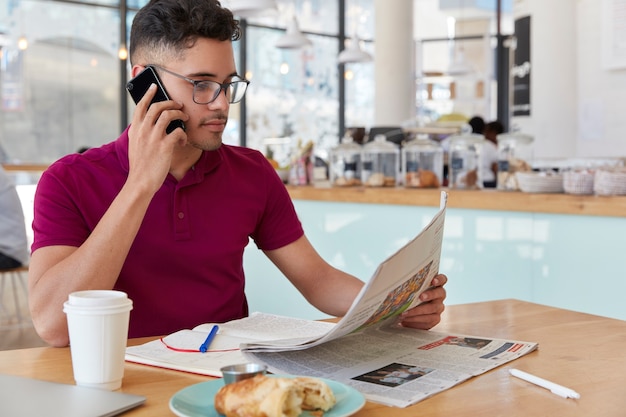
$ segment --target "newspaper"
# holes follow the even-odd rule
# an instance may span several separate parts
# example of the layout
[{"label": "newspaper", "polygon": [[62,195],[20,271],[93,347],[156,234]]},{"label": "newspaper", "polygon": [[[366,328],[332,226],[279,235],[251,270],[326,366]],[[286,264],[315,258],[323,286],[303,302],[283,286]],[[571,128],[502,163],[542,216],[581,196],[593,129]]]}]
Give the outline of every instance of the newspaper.
[{"label": "newspaper", "polygon": [[367,400],[390,406],[406,407],[452,387],[466,380],[518,358],[536,349],[538,344],[520,341],[504,340],[458,334],[450,334],[404,328],[396,324],[386,323],[303,350],[276,352],[255,352],[243,351],[244,356],[255,362],[266,364],[271,373],[301,375],[331,379],[352,387],[363,393]]},{"label": "newspaper", "polygon": [[502,340],[458,334],[449,334],[405,328],[398,323],[398,317],[402,312],[419,304],[419,295],[431,285],[431,281],[438,272],[442,245],[447,194],[442,191],[440,209],[423,231],[393,255],[381,263],[370,281],[365,285],[348,312],[332,329],[320,336],[261,341],[241,344],[242,355],[252,361],[266,364],[271,372],[327,378],[349,385],[363,393],[368,400],[391,406],[406,407],[473,377],[515,359],[536,349],[538,344],[519,341]]},{"label": "newspaper", "polygon": [[242,351],[249,352],[301,350],[316,346],[355,332],[360,332],[367,328],[396,318],[403,312],[419,304],[419,295],[429,287],[434,276],[438,274],[443,237],[447,193],[442,190],[440,200],[440,209],[427,226],[413,239],[379,265],[373,276],[364,286],[343,318],[324,336],[312,338],[295,338],[265,342],[242,344]]}]

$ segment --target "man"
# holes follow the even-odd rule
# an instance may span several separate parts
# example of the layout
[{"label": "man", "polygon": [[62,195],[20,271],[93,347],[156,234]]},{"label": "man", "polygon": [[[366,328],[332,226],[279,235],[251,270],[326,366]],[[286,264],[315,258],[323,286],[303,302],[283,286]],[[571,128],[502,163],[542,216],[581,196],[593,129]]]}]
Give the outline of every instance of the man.
[{"label": "man", "polygon": [[485,127],[485,123],[483,118],[479,116],[473,116],[468,122],[472,130],[471,134],[472,133],[479,134],[483,134],[484,129]]},{"label": "man", "polygon": [[497,141],[497,136],[503,133],[504,129],[502,123],[496,120],[488,123],[484,126],[483,134],[486,140],[481,150],[482,170],[482,174],[483,184],[485,188],[492,188],[496,187],[497,183],[498,158]]},{"label": "man", "polygon": [[[221,145],[230,104],[241,99],[247,84],[236,72],[232,43],[240,34],[237,20],[215,0],[153,0],[137,13],[131,29],[130,57],[133,77],[150,65],[155,68],[172,100],[148,105],[155,93],[154,84],[138,104],[129,127],[115,142],[62,158],[50,167],[41,178],[35,198],[34,242],[29,278],[31,313],[39,335],[53,346],[65,346],[69,342],[62,304],[71,292],[86,289],[119,289],[127,292],[134,303],[129,332],[130,337],[165,334],[205,322],[219,322],[243,317],[248,313],[244,290],[243,251],[250,237],[312,305],[329,315],[343,316],[363,285],[360,280],[332,267],[319,256],[305,236],[286,189],[263,155],[252,149]],[[428,329],[439,322],[444,300],[446,276],[440,275],[422,298],[426,302],[403,315],[405,325]],[[172,120],[182,120],[187,128],[166,132],[167,127]]]},{"label": "man", "polygon": [[15,185],[9,176],[0,165],[0,270],[15,268],[28,264],[29,258],[27,236],[26,232],[24,214],[18,194]]}]

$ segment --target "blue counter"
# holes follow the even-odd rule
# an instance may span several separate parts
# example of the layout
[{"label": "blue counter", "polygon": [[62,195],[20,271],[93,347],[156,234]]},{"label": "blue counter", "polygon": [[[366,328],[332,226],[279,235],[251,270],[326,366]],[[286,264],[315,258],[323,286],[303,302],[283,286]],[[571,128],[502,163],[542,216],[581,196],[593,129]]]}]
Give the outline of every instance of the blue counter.
[{"label": "blue counter", "polygon": [[[441,272],[449,276],[447,305],[506,298],[512,298],[626,320],[626,253],[623,246],[626,235],[626,218],[619,217],[549,214],[525,212],[448,208],[447,212],[441,263]],[[295,200],[295,205],[308,237],[320,254],[333,265],[366,281],[371,277],[378,264],[417,234],[436,212],[438,208],[403,205],[344,203]],[[247,290],[251,311],[260,311],[312,319],[327,317],[311,306],[251,242],[246,250],[244,265],[247,276]]]}]

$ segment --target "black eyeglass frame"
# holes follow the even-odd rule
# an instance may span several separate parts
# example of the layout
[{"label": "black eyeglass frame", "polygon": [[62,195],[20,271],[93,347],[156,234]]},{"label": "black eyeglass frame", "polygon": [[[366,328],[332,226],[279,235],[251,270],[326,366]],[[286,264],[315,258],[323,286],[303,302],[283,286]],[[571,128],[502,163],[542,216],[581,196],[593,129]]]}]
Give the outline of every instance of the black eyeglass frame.
[{"label": "black eyeglass frame", "polygon": [[[245,95],[247,88],[250,83],[250,81],[237,76],[239,80],[224,83],[220,83],[216,81],[208,80],[194,80],[155,64],[149,64],[145,67],[151,67],[157,70],[160,70],[181,79],[185,80],[193,85],[192,98],[195,104],[205,105],[214,102],[223,90],[226,96],[227,89],[231,88],[235,89],[239,88],[243,88],[243,92],[238,100],[233,101],[232,97],[227,97],[230,104],[235,104],[241,101]],[[196,99],[196,90],[197,86],[204,83],[209,83],[218,85],[219,89],[216,90],[212,99],[206,102],[198,102]]]}]

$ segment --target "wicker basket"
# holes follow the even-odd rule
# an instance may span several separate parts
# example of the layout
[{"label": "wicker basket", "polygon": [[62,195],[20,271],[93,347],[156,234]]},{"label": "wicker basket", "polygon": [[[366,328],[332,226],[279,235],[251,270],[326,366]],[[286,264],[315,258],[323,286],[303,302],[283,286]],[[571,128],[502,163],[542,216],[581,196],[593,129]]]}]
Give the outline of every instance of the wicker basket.
[{"label": "wicker basket", "polygon": [[603,169],[596,171],[594,179],[594,193],[603,196],[626,195],[626,172],[622,169],[607,170]]},{"label": "wicker basket", "polygon": [[517,172],[516,174],[521,191],[529,193],[564,193],[563,182],[563,175],[558,173],[548,172]]},{"label": "wicker basket", "polygon": [[563,175],[563,187],[566,194],[589,195],[594,193],[594,172],[589,170],[581,170],[579,171],[566,171]]}]

